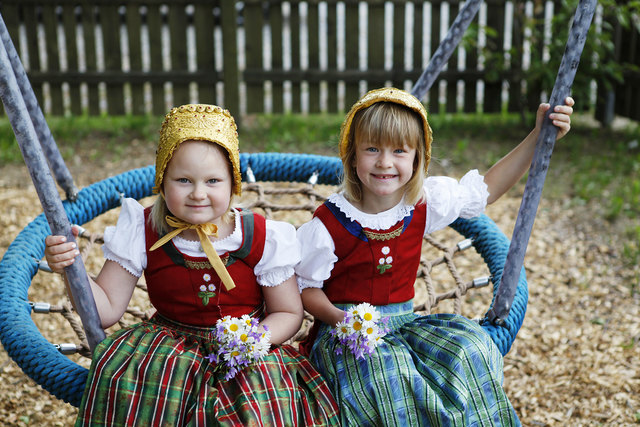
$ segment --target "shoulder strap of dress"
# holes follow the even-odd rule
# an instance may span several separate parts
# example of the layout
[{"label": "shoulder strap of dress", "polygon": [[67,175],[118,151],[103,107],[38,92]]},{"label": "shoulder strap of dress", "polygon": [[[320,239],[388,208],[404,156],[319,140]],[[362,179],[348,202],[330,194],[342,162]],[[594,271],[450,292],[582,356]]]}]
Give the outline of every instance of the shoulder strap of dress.
[{"label": "shoulder strap of dress", "polygon": [[330,233],[333,236],[337,228],[332,225],[341,225],[348,233],[357,238],[364,241],[368,241],[363,232],[362,227],[357,221],[353,221],[346,216],[335,204],[329,201],[327,201],[316,209],[314,216],[319,218],[328,228]]},{"label": "shoulder strap of dress", "polygon": [[253,266],[257,264],[262,257],[265,242],[266,232],[266,220],[263,216],[248,210],[239,210],[241,217],[241,223],[243,238],[243,242],[239,249],[230,253],[230,261],[229,266],[233,262],[232,259],[242,259],[248,264]]},{"label": "shoulder strap of dress", "polygon": [[340,259],[344,258],[356,247],[363,241],[369,241],[359,223],[350,220],[332,203],[328,201],[323,204],[315,211],[314,216],[321,220],[334,242],[334,253]]},{"label": "shoulder strap of dress", "polygon": [[[151,224],[150,216],[152,207],[146,207],[144,211],[145,239],[145,247],[147,252],[147,256],[149,256],[149,248],[162,237],[156,231]],[[186,265],[185,261],[181,254],[176,249],[170,242],[162,246],[162,249],[166,255],[170,258],[173,263],[182,266]]]}]

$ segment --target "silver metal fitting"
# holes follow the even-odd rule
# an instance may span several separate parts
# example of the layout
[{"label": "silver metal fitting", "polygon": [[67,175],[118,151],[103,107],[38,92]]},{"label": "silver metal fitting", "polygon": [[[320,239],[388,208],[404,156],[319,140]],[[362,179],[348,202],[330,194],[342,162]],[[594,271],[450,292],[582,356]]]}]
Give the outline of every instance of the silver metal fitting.
[{"label": "silver metal fitting", "polygon": [[78,352],[78,346],[75,345],[77,344],[71,343],[61,343],[55,345],[56,349],[58,349],[60,353],[67,355],[74,354]]},{"label": "silver metal fitting", "polygon": [[45,314],[50,313],[51,308],[51,304],[44,302],[31,302],[29,303],[34,313],[43,313]]},{"label": "silver metal fitting", "polygon": [[458,250],[461,251],[465,250],[472,246],[472,244],[473,240],[469,238],[458,243],[457,246]]}]

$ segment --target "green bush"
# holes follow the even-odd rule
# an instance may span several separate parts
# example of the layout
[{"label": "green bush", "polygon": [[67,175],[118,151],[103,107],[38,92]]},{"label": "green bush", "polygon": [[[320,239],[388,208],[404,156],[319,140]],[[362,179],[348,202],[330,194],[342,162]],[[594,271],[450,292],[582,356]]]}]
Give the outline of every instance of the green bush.
[{"label": "green bush", "polygon": [[[530,64],[527,70],[518,65],[524,54],[522,43],[506,51],[495,43],[498,39],[496,30],[492,28],[484,28],[488,40],[482,52],[486,63],[491,65],[486,76],[488,81],[497,82],[509,75],[511,82],[526,81],[526,87],[521,99],[517,100],[523,113],[537,104],[538,91],[546,91],[550,94],[556,80],[558,69],[566,47],[578,0],[562,0],[554,2],[554,10],[550,25],[550,40],[545,40],[543,8],[536,2],[533,17],[526,17],[524,11],[524,2],[515,2],[515,25],[530,32]],[[621,63],[616,60],[614,52],[616,48],[614,42],[615,32],[611,22],[617,21],[626,29],[631,28],[634,18],[640,15],[640,0],[623,2],[612,0],[599,0],[599,6],[603,11],[603,18],[601,28],[593,23],[590,27],[572,88],[572,93],[579,102],[576,108],[593,112],[595,107],[589,104],[590,99],[591,83],[595,81],[605,89],[611,89],[615,82],[622,83],[624,72],[640,72],[640,66],[628,63]],[[468,46],[477,47],[476,43],[478,30],[477,26],[465,35],[464,43]],[[549,52],[545,58],[542,53],[545,49]],[[509,64],[508,58],[512,58]]]}]

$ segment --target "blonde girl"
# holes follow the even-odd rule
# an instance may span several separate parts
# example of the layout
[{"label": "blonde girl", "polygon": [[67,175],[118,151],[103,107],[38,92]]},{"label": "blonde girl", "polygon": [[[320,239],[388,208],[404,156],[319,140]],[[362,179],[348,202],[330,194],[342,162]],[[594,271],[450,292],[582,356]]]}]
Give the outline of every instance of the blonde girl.
[{"label": "blonde girl", "polygon": [[[294,275],[294,267],[300,256],[293,225],[267,220],[258,214],[234,208],[231,200],[242,192],[236,124],[229,112],[217,106],[197,104],[174,108],[166,116],[161,128],[156,160],[155,192],[160,193],[153,207],[145,208],[132,198],[125,200],[116,226],[105,230],[105,265],[91,285],[103,327],[114,325],[124,313],[138,280],[144,273],[151,302],[157,312],[152,318],[109,335],[95,350],[76,425],[206,426],[211,425],[338,425],[336,405],[325,383],[309,362],[292,347],[281,343],[294,336],[301,324],[303,311]],[[222,361],[212,357],[221,345],[215,340],[216,322],[226,317],[229,331],[242,325],[232,323],[244,315],[259,319],[259,336],[271,338],[262,344],[271,349],[263,358],[242,369],[229,379],[221,372]],[[75,244],[66,242],[63,236],[47,236],[45,255],[53,270],[60,273],[78,254]]]},{"label": "blonde girl", "polygon": [[[420,316],[413,313],[414,284],[424,235],[445,227],[459,217],[470,218],[480,214],[521,178],[530,165],[543,117],[549,106],[543,103],[538,109],[536,127],[516,148],[490,169],[484,177],[475,170],[470,171],[459,181],[445,177],[427,177],[431,151],[432,133],[424,106],[409,93],[395,88],[384,88],[369,92],[354,105],[343,123],[340,136],[340,154],[344,169],[343,187],[316,210],[313,219],[297,230],[303,256],[296,270],[305,309],[316,318],[314,327],[303,347],[328,382],[340,407],[343,424],[356,426],[499,425],[520,425],[519,420],[503,389],[503,362],[501,354],[487,333],[476,323],[459,315],[443,314]],[[370,303],[383,316],[388,316],[390,332],[383,337],[371,355],[360,358],[343,349],[331,330],[346,318],[345,309],[359,303]],[[562,136],[569,131],[572,99],[567,97],[567,104],[556,108],[550,116]]]}]

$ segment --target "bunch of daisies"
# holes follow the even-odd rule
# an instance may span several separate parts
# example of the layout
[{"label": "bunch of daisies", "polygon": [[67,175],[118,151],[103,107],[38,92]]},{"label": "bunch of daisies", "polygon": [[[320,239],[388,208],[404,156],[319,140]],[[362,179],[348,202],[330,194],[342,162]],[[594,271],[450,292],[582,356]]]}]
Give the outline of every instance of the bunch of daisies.
[{"label": "bunch of daisies", "polygon": [[223,317],[216,322],[216,327],[212,334],[213,340],[218,344],[217,351],[207,356],[211,362],[217,363],[225,372],[225,380],[233,378],[243,368],[260,359],[268,353],[270,346],[270,340],[271,334],[266,325],[264,327],[265,332],[259,332],[258,327],[259,321],[247,315],[244,315],[239,318],[228,316]]},{"label": "bunch of daisies", "polygon": [[[349,307],[346,311],[344,320],[338,323],[331,333],[335,337],[342,346],[347,348],[355,355],[356,359],[364,358],[364,355],[371,355],[383,336],[389,332],[388,323],[388,317],[382,318],[379,312],[370,303],[363,303]],[[343,348],[337,347],[337,354],[342,354]]]}]

